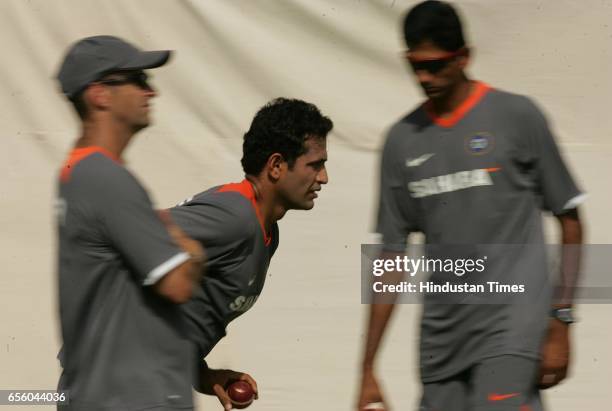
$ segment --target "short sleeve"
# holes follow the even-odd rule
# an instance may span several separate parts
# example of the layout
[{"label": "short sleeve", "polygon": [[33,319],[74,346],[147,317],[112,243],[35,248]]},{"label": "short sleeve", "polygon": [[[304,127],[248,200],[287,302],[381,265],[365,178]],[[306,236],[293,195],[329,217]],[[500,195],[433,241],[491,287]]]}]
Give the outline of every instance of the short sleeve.
[{"label": "short sleeve", "polygon": [[[254,226],[255,219],[247,213],[249,207],[238,207],[237,203],[244,200],[236,193],[236,202],[232,204],[231,202],[224,203],[212,201],[202,202],[197,200],[174,207],[169,210],[173,220],[188,236],[199,241],[206,249],[208,259],[218,254],[225,254],[237,249],[241,250],[249,247],[249,240],[254,234],[254,230],[258,228]],[[247,249],[247,254],[251,251]]]},{"label": "short sleeve", "polygon": [[172,240],[166,228],[154,210],[150,198],[144,189],[132,175],[125,168],[115,165],[108,165],[109,160],[95,170],[95,175],[90,175],[87,182],[88,188],[89,200],[95,208],[97,217],[101,222],[102,230],[109,241],[126,262],[129,268],[143,285],[151,285],[178,266],[189,259],[189,255],[181,250]]},{"label": "short sleeve", "polygon": [[408,233],[419,230],[418,225],[417,203],[410,195],[402,171],[400,158],[397,145],[393,141],[394,131],[392,130],[387,138],[383,151],[380,166],[380,182],[377,223],[377,231],[382,237],[385,248],[391,251],[404,251]]},{"label": "short sleeve", "polygon": [[529,109],[524,115],[522,123],[528,127],[526,131],[534,154],[536,177],[538,189],[542,197],[543,209],[550,211],[556,215],[578,206],[586,196],[580,191],[571,175],[569,170],[563,159],[544,115],[531,101],[527,100]]}]

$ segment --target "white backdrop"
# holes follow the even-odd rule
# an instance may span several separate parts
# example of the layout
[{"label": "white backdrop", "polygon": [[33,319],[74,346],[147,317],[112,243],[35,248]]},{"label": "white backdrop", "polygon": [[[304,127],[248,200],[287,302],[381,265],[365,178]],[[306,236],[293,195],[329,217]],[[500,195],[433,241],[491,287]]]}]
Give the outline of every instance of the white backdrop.
[{"label": "white backdrop", "polygon": [[[329,141],[329,181],[312,212],[290,212],[281,222],[281,244],[271,266],[267,287],[254,308],[230,326],[228,335],[209,357],[211,365],[249,371],[258,381],[262,396],[252,410],[349,410],[354,402],[365,313],[359,295],[359,245],[371,239],[379,148],[386,128],[422,98],[401,60],[400,18],[412,0],[0,0],[0,133],[1,149],[0,174],[0,261],[5,269],[0,279],[0,389],[52,389],[60,372],[55,356],[59,347],[55,279],[55,241],[51,214],[56,172],[78,131],[76,119],[53,79],[65,49],[78,38],[99,34],[118,35],[146,49],[176,49],[170,64],[154,72],[154,84],[161,92],[154,104],[155,125],[141,134],[127,152],[129,167],[141,178],[160,207],[169,206],[209,186],[241,179],[240,158],[242,136],[258,108],[273,97],[286,96],[310,100],[333,119],[336,127]],[[472,75],[497,87],[532,96],[544,107],[556,131],[563,151],[581,185],[590,195],[584,209],[590,243],[612,243],[608,210],[612,152],[608,135],[612,127],[608,98],[612,89],[612,2],[606,0],[471,0],[458,2],[474,51]],[[607,409],[612,398],[608,378],[612,357],[606,348],[611,345],[610,306],[581,306],[581,322],[574,328],[577,346],[572,378],[546,396],[554,410]],[[387,394],[395,409],[409,410],[419,397],[415,362],[417,306],[401,306],[378,364]],[[220,409],[214,399],[198,397],[202,409]],[[557,240],[551,225],[551,241]]]}]

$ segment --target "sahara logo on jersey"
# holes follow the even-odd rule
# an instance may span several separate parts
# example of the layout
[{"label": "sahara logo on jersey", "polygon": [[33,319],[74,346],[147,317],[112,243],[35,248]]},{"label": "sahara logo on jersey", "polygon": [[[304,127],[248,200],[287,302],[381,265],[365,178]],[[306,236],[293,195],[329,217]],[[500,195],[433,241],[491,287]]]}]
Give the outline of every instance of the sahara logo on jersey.
[{"label": "sahara logo on jersey", "polygon": [[457,172],[455,173],[428,178],[417,181],[408,182],[408,188],[413,198],[420,198],[443,193],[461,190],[472,187],[494,185],[489,172],[494,172],[499,170],[499,168],[488,168],[486,169],[477,169]]},{"label": "sahara logo on jersey", "polygon": [[239,296],[231,303],[229,305],[230,310],[237,312],[245,312],[249,310],[255,303],[260,295],[252,295],[250,296]]}]

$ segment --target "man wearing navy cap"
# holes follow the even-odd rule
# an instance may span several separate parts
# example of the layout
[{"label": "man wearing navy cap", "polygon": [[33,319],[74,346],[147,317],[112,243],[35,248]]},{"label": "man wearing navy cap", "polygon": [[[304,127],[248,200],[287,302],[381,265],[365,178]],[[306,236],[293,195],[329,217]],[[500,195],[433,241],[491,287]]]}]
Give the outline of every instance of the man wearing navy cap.
[{"label": "man wearing navy cap", "polygon": [[70,48],[57,75],[63,92],[75,108],[81,120],[81,134],[61,170],[56,211],[59,237],[59,301],[63,347],[59,356],[63,369],[58,390],[69,391],[69,404],[59,408],[69,410],[157,410],[193,408],[191,385],[192,381],[193,348],[186,338],[184,324],[179,305],[189,299],[201,272],[204,255],[199,243],[189,238],[165,215],[162,220],[156,213],[147,192],[123,164],[122,155],[135,133],[149,125],[150,101],[156,94],[143,70],[159,67],[168,61],[170,51],[142,51],[121,39],[110,36],[96,36],[80,40]]}]

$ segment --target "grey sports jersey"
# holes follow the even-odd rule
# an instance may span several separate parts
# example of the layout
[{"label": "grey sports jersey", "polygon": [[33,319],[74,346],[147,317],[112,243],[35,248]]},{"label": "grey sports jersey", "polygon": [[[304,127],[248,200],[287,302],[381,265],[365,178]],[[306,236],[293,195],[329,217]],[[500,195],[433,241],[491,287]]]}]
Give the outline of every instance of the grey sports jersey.
[{"label": "grey sports jersey", "polygon": [[188,318],[191,337],[198,347],[201,356],[205,357],[225,334],[227,324],[253,306],[262,291],[270,261],[278,245],[278,225],[274,224],[269,235],[265,234],[255,199],[253,188],[248,180],[239,183],[229,184],[212,188],[191,198],[171,209],[172,218],[189,236],[201,242],[207,253],[206,273],[192,299],[182,306]]},{"label": "grey sports jersey", "polygon": [[[536,286],[545,287],[547,273],[540,210],[549,210],[556,214],[575,206],[580,193],[562,160],[544,117],[532,102],[525,97],[491,89],[478,82],[472,95],[451,119],[434,118],[424,104],[394,125],[389,133],[383,150],[378,228],[387,249],[394,251],[404,251],[408,232],[422,231],[428,244],[454,245],[503,244],[530,244],[528,248],[514,247],[512,252],[500,253],[488,261],[488,270],[498,278],[508,277],[509,283],[527,267],[529,276]],[[421,368],[423,381],[431,381],[451,376],[481,359],[493,355],[510,354],[537,357],[542,336],[546,326],[549,297],[546,289],[535,304],[491,305],[443,305],[439,299],[426,299],[421,324]]]},{"label": "grey sports jersey", "polygon": [[59,250],[59,300],[63,347],[59,356],[63,369],[58,389],[69,390],[70,405],[61,409],[122,410],[192,408],[191,372],[195,351],[186,336],[184,319],[180,307],[165,300],[148,287],[190,257],[173,243],[160,219],[156,215],[147,193],[134,177],[117,161],[101,148],[89,147],[74,150],[61,173],[58,204]]}]

